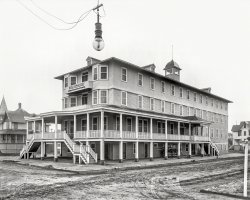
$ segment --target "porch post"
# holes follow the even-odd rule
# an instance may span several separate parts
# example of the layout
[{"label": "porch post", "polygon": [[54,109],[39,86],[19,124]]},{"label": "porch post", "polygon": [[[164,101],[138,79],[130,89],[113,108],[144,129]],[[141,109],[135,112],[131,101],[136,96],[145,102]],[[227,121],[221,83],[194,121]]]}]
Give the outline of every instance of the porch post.
[{"label": "porch post", "polygon": [[135,127],[136,139],[138,139],[138,116],[136,114],[135,119]]},{"label": "porch post", "polygon": [[[29,122],[28,121],[26,122],[26,142],[28,140],[29,126],[28,126],[29,125]],[[7,135],[6,135],[7,136]],[[7,137],[6,138],[7,138]]]},{"label": "porch post", "polygon": [[150,118],[150,139],[153,139],[153,120],[154,119]]},{"label": "porch post", "polygon": [[[189,136],[191,137],[192,133],[191,135],[191,123],[189,123]],[[190,138],[190,139],[191,139],[192,138]]]},{"label": "porch post", "polygon": [[122,117],[123,119],[123,115],[124,114],[120,113],[120,121],[119,119],[120,125],[120,138],[124,137],[123,136],[123,124],[122,121],[123,123]]},{"label": "porch post", "polygon": [[189,142],[189,153],[188,157],[191,158],[192,154],[192,144],[193,143]]},{"label": "porch post", "polygon": [[42,140],[44,137],[44,128],[45,130],[44,123],[44,118],[42,116]]},{"label": "porch post", "polygon": [[36,131],[35,128],[36,130],[36,121],[34,119],[33,124],[33,133],[37,132]]},{"label": "porch post", "polygon": [[44,158],[44,142],[41,142],[41,160],[45,159]]},{"label": "porch post", "polygon": [[178,120],[178,138],[180,141],[180,122]]},{"label": "porch post", "polygon": [[104,154],[104,149],[105,151],[104,147],[105,149],[104,145],[104,141],[105,140],[101,139],[100,144],[100,164],[104,165],[105,163]]},{"label": "porch post", "polygon": [[153,142],[151,140],[150,145],[150,161],[153,161]]},{"label": "porch post", "polygon": [[100,125],[101,125],[100,128],[101,129],[100,132],[100,137],[103,138],[104,134],[104,111],[101,111],[101,117],[100,122],[101,120]]},{"label": "porch post", "polygon": [[[167,133],[168,133],[168,126],[167,126],[167,120],[165,120],[165,138],[167,140],[169,138],[167,137]],[[166,154],[165,154],[166,155]],[[165,156],[166,157],[166,156]]]},{"label": "porch post", "polygon": [[181,144],[182,143],[178,142],[178,156],[177,156],[179,160],[181,153]]},{"label": "porch post", "polygon": [[87,125],[86,130],[87,128],[86,133],[86,138],[89,138],[89,132],[90,126],[90,122],[89,118],[90,120],[89,113],[87,113],[87,123],[86,121]]},{"label": "porch post", "polygon": [[211,151],[210,147],[211,149],[210,143],[208,143],[208,153],[209,157],[211,153],[210,151]]},{"label": "porch post", "polygon": [[165,160],[169,159],[168,158],[168,142],[165,142]]},{"label": "porch post", "polygon": [[55,116],[55,139],[57,139],[58,125],[58,119],[56,114]]},{"label": "porch post", "polygon": [[137,140],[135,143],[135,162],[138,162],[139,160],[139,143]]},{"label": "porch post", "polygon": [[57,162],[58,161],[57,148],[57,143],[58,142],[54,141],[54,161]]},{"label": "porch post", "polygon": [[119,163],[122,163],[123,161],[123,141],[120,141],[119,144]]},{"label": "porch post", "polygon": [[76,130],[77,124],[76,115],[74,115],[74,131],[73,136],[75,139],[76,135]]},{"label": "porch post", "polygon": [[204,148],[204,143],[202,143],[201,146],[201,155],[203,158],[205,153]]},{"label": "porch post", "polygon": [[[87,152],[88,152],[90,147],[89,142],[90,141],[86,140],[86,148]],[[90,163],[90,157],[89,153],[87,153],[87,163]],[[82,146],[82,142],[80,145],[81,145],[81,149],[83,145]]]}]

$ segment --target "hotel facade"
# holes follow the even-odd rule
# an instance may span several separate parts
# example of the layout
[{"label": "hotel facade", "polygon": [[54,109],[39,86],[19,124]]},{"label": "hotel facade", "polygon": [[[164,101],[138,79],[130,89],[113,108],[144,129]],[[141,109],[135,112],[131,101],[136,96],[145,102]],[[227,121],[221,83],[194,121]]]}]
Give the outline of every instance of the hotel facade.
[{"label": "hotel facade", "polygon": [[98,162],[102,164],[107,160],[117,160],[121,161],[132,159],[136,161],[143,159],[163,158],[167,159],[173,157],[189,157],[198,155],[203,156],[207,155],[214,156],[228,152],[228,103],[232,102],[211,93],[211,88],[200,89],[180,82],[180,68],[177,63],[172,60],[164,67],[164,75],[156,73],[154,64],[141,67],[114,57],[101,61],[88,56],[86,66],[57,77],[62,83],[62,110],[44,113],[36,117],[27,117],[27,139],[26,144],[20,153],[20,158],[30,158],[32,154],[43,158],[47,157],[49,148],[55,161],[61,157],[71,157],[74,163],[86,163]]}]

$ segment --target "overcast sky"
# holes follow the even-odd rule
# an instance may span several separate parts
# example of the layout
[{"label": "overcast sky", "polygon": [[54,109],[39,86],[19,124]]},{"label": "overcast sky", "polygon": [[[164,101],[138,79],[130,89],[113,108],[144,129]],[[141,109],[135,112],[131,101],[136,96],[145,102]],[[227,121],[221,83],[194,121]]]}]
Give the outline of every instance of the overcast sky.
[{"label": "overcast sky", "polygon": [[[155,63],[157,72],[163,73],[163,68],[171,59],[171,45],[174,44],[174,60],[181,66],[181,81],[199,88],[212,87],[212,93],[233,101],[234,103],[229,105],[229,131],[234,123],[244,120],[250,120],[250,55],[250,0],[102,0],[107,15],[101,19],[103,26],[103,36],[105,43],[105,49],[99,53],[92,48],[92,43],[94,36],[94,24],[96,20],[96,16],[93,12],[73,29],[66,31],[55,30],[35,17],[15,0],[0,0],[0,97],[4,95],[10,110],[16,109],[18,102],[22,102],[24,109],[33,113],[38,113],[61,109],[61,81],[53,79],[58,75],[85,66],[87,56],[103,59],[115,56],[140,66]],[[97,4],[97,0],[33,0],[37,5],[60,18],[69,21],[75,21],[84,12],[92,8]],[[19,0],[48,22],[59,28],[69,28],[69,25],[61,23],[43,13],[29,0]]]}]

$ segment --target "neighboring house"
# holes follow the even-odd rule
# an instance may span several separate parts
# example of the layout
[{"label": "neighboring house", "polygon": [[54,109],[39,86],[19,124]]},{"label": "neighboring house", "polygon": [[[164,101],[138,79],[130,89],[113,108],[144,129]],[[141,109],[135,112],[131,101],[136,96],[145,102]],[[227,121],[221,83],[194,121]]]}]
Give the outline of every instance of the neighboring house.
[{"label": "neighboring house", "polygon": [[[228,105],[231,101],[211,93],[211,88],[200,89],[180,82],[180,68],[177,63],[172,60],[164,67],[165,75],[156,73],[154,64],[141,67],[114,57],[102,61],[88,57],[86,66],[59,76],[55,78],[62,81],[62,110],[44,113],[36,117],[27,117],[27,122],[31,128],[27,133],[27,145],[21,152],[21,157],[26,157],[36,153],[43,159],[51,148],[54,147],[54,159],[57,160],[59,156],[66,156],[71,152],[74,162],[78,159],[86,163],[90,162],[91,157],[94,161],[115,160],[133,159],[137,160],[147,158],[175,157],[199,155],[216,155],[228,152]],[[44,128],[50,124],[54,124],[55,132]]]},{"label": "neighboring house", "polygon": [[249,137],[250,137],[250,121],[243,121],[238,125],[233,125],[231,130],[232,134],[232,145],[242,145],[242,141],[243,141]]},{"label": "neighboring house", "polygon": [[21,104],[20,102],[18,105],[18,109],[14,111],[9,111],[6,104],[5,100],[3,97],[0,107],[0,155],[5,154],[19,154],[21,150],[26,142],[26,123],[24,117],[27,116],[29,117],[34,116],[22,109]]}]

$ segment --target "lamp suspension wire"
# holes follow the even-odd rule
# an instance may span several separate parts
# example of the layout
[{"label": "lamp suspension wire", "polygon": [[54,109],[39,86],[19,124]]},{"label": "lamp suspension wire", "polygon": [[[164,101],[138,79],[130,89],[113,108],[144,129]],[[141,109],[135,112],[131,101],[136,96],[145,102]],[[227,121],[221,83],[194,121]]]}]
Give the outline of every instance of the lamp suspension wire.
[{"label": "lamp suspension wire", "polygon": [[44,19],[35,12],[32,10],[20,0],[16,0],[19,4],[33,15],[40,20],[52,28],[56,30],[70,30],[74,28],[90,14],[93,9],[94,12],[97,8],[99,14],[99,8],[104,6],[102,5],[104,4],[100,4],[99,6],[99,0],[98,1],[98,5],[96,7],[89,10],[80,15],[78,19],[77,20],[72,22],[68,22],[52,14],[39,6],[32,0],[30,0],[33,5],[46,14],[56,19],[65,24],[72,25],[71,27],[67,28],[59,28],[53,25]]}]

